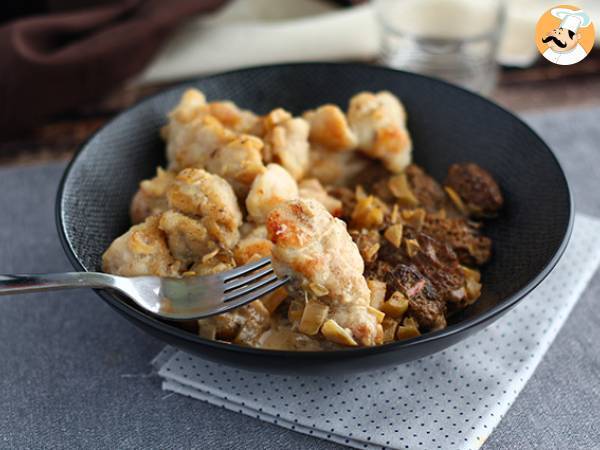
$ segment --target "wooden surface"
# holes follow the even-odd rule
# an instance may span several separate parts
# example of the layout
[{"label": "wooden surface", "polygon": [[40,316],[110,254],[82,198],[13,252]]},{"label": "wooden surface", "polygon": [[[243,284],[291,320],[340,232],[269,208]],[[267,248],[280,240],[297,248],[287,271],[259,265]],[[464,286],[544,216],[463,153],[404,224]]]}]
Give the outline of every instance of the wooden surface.
[{"label": "wooden surface", "polygon": [[[142,87],[124,87],[117,90],[113,95],[94,105],[88,105],[78,110],[50,120],[22,136],[0,139],[0,166],[31,164],[70,159],[79,146],[95,131],[120,111],[146,96],[168,87],[168,84]],[[492,99],[510,110],[517,112],[536,110],[593,105],[600,105],[600,49],[595,49],[583,62],[573,66],[556,66],[542,60],[529,69],[502,69],[498,87],[492,95]]]}]

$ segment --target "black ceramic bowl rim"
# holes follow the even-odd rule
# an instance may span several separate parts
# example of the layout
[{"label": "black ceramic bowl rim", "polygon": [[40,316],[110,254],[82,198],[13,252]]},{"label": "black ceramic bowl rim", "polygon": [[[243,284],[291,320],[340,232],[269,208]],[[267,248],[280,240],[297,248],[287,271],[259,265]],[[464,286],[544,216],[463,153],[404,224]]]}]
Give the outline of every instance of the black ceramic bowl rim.
[{"label": "black ceramic bowl rim", "polygon": [[256,66],[214,74],[209,76],[189,79],[147,97],[121,112],[98,130],[81,145],[66,168],[59,184],[55,208],[55,218],[61,244],[72,265],[80,271],[88,271],[75,253],[68,238],[63,218],[62,201],[65,184],[73,166],[90,141],[122,115],[143,105],[166,91],[188,85],[192,82],[214,78],[226,74],[242,74],[258,69],[312,65],[329,66],[352,66],[369,67],[374,70],[401,73],[405,76],[423,79],[430,83],[443,84],[446,88],[459,90],[467,95],[476,97],[509,115],[535,137],[553,159],[560,171],[564,185],[568,193],[569,211],[568,224],[560,245],[543,269],[525,286],[482,314],[451,325],[444,329],[426,333],[415,338],[371,347],[364,347],[335,350],[313,351],[295,351],[262,349],[209,340],[161,321],[155,316],[149,315],[121,301],[118,297],[107,291],[96,289],[96,293],[111,306],[138,320],[175,338],[218,349],[249,354],[287,358],[324,359],[343,355],[349,357],[393,351],[398,351],[403,348],[420,346],[476,327],[501,315],[514,306],[544,280],[554,268],[566,249],[572,232],[574,219],[574,205],[572,192],[560,161],[549,147],[530,126],[506,109],[472,92],[439,79],[417,74],[383,67],[354,63],[303,62]]}]

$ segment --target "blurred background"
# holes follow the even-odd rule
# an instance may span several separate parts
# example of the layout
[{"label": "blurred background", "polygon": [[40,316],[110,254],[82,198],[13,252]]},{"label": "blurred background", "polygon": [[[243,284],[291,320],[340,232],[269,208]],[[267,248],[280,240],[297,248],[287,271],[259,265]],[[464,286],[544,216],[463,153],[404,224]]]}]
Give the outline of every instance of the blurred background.
[{"label": "blurred background", "polygon": [[[81,143],[118,112],[146,96],[180,81],[207,74],[261,64],[309,61],[354,61],[382,65],[437,76],[486,96],[516,112],[600,104],[600,50],[595,47],[584,61],[572,66],[555,66],[541,57],[535,45],[535,25],[540,16],[556,3],[544,0],[230,0],[25,0],[17,2],[3,2],[0,8],[0,165],[11,165],[69,159]],[[600,0],[580,0],[576,5],[586,10],[594,22],[600,22]]]}]

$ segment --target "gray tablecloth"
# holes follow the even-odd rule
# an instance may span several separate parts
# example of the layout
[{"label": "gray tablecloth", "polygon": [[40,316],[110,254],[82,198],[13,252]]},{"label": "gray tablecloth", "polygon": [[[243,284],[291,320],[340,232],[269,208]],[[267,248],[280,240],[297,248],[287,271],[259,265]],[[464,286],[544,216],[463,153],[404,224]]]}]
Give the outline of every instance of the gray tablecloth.
[{"label": "gray tablecloth", "polygon": [[[115,313],[91,292],[72,291],[0,298],[0,448],[190,448],[333,449],[341,446],[296,433],[184,397],[163,393],[148,363],[164,345],[135,328]],[[600,448],[600,326],[600,313],[596,304],[600,291],[600,277],[596,276],[530,381],[504,419],[485,444],[484,449],[528,448]],[[39,167],[0,169],[0,272],[12,273],[71,270],[70,266],[60,247],[54,227],[54,197],[63,164]],[[529,120],[559,154],[574,189],[578,210],[600,217],[599,179],[600,170],[600,109],[529,116]]]}]

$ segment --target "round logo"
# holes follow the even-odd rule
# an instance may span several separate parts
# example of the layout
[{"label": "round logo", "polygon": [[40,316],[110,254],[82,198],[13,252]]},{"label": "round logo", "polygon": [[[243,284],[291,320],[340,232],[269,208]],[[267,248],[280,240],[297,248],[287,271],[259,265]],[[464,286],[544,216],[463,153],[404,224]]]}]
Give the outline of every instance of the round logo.
[{"label": "round logo", "polygon": [[571,65],[579,62],[584,59],[594,46],[595,30],[590,17],[586,12],[578,7],[570,5],[560,5],[550,9],[543,14],[536,25],[536,44],[541,54],[549,61],[558,65]]}]

